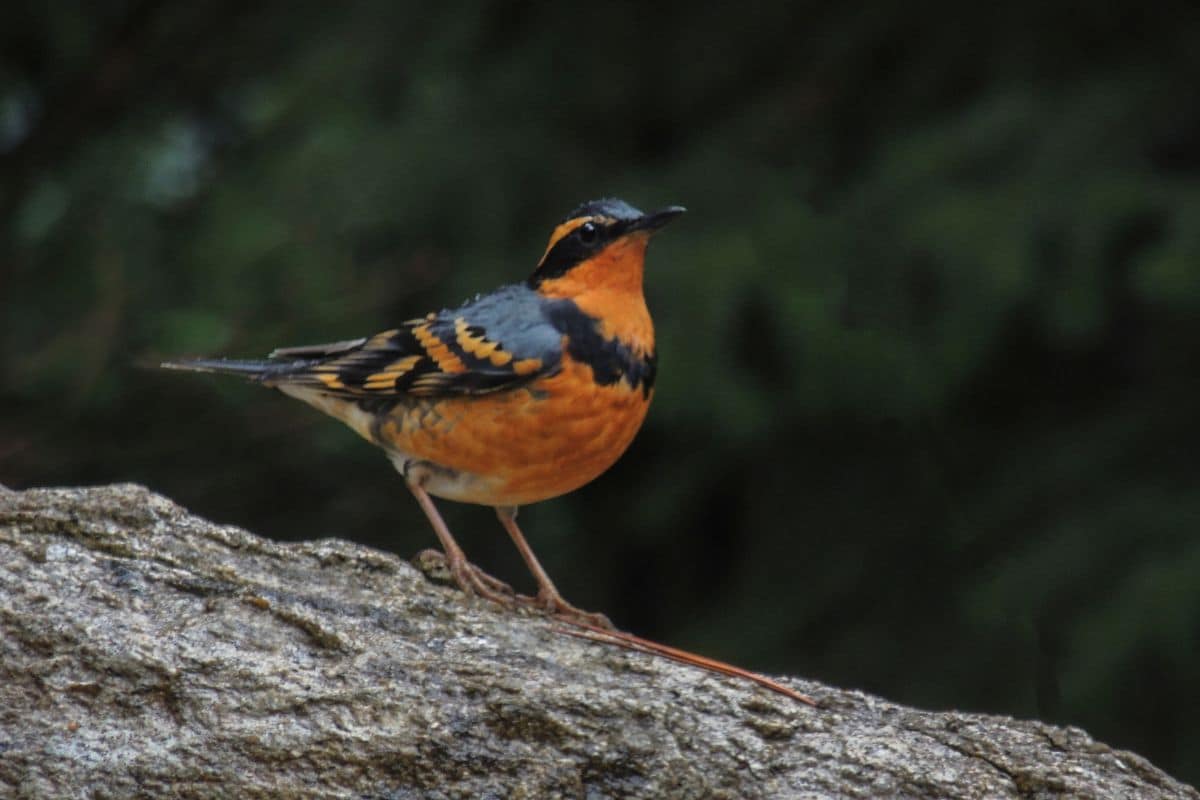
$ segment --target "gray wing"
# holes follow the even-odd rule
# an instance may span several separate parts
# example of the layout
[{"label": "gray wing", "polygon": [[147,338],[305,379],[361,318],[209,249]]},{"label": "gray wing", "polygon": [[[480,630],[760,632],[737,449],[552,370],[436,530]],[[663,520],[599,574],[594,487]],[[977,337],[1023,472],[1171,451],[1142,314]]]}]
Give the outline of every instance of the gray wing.
[{"label": "gray wing", "polygon": [[475,299],[455,309],[446,309],[369,338],[329,344],[276,349],[271,355],[274,365],[265,379],[272,384],[308,385],[327,394],[358,397],[423,396],[482,394],[520,386],[539,376],[556,373],[561,363],[561,333],[545,318],[544,299],[523,285],[510,285]]}]

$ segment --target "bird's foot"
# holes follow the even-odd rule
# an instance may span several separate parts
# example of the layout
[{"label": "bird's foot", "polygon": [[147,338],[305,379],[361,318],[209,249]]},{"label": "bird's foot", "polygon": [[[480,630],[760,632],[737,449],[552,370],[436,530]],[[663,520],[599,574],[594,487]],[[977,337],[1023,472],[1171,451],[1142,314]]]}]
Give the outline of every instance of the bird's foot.
[{"label": "bird's foot", "polygon": [[427,549],[418,553],[413,560],[415,566],[433,580],[445,583],[453,583],[466,593],[476,595],[497,603],[507,608],[513,606],[516,596],[514,591],[509,585],[487,573],[464,558],[452,558],[437,550]]},{"label": "bird's foot", "polygon": [[518,601],[535,608],[561,621],[614,632],[618,630],[605,614],[594,612],[587,612],[572,605],[566,601],[555,591],[548,591],[543,588],[535,598],[521,595],[516,596]]},{"label": "bird's foot", "polygon": [[564,622],[616,632],[616,628],[606,615],[582,610],[565,601],[557,591],[543,589],[534,597],[516,594],[508,584],[492,576],[465,559],[452,559],[439,550],[425,549],[418,553],[412,560],[415,566],[429,578],[437,582],[456,585],[466,593],[479,596],[509,608],[518,603]]},{"label": "bird's foot", "polygon": [[560,609],[552,614],[555,618],[571,624],[580,624],[584,626],[597,628],[616,633],[618,629],[605,614],[597,612],[588,612],[569,606],[565,609]]}]

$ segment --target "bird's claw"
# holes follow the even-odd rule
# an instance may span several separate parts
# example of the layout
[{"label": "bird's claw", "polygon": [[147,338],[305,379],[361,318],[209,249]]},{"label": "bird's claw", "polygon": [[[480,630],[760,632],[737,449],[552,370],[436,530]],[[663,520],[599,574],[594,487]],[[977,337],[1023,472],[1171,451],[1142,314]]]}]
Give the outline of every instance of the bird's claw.
[{"label": "bird's claw", "polygon": [[431,549],[427,549],[418,553],[413,560],[414,565],[431,579],[443,583],[453,583],[467,594],[476,595],[499,604],[507,608],[514,604],[516,595],[514,591],[509,585],[490,575],[464,558],[458,559],[449,558],[444,553]]}]

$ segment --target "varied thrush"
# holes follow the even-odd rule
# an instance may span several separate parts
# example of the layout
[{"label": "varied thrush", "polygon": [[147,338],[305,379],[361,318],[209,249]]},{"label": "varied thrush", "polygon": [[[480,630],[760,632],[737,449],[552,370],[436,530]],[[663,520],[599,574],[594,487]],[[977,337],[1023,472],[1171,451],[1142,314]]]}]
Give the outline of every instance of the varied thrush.
[{"label": "varied thrush", "polygon": [[568,605],[542,567],[515,522],[518,506],[552,498],[579,488],[607,470],[628,447],[645,418],[654,388],[657,366],[653,325],[643,295],[643,263],[650,236],[685,210],[672,206],[647,214],[616,198],[579,205],[555,228],[532,276],[523,283],[504,286],[455,308],[435,312],[370,337],[321,345],[275,349],[266,360],[193,359],[163,363],[164,368],[239,374],[297,398],[338,419],[387,453],[429,520],[440,541],[451,576],[463,590],[506,604],[515,596],[507,586],[469,563],[429,496],[492,506],[537,582],[536,604],[553,614],[609,628],[607,619]]}]

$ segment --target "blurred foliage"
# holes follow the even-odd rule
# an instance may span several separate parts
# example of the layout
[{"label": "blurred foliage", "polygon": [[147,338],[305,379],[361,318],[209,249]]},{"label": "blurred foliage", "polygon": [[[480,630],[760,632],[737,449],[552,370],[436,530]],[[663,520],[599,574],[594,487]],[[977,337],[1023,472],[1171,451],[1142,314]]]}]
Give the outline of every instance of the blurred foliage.
[{"label": "blurred foliage", "polygon": [[[1146,755],[1184,779],[1200,782],[1200,490],[1196,415],[1200,353],[1200,21],[1195,4],[1012,3],[996,6],[742,2],[736,12],[675,2],[605,4],[252,4],[195,2],[5,3],[0,14],[0,481],[14,486],[139,480],[204,514],[282,538],[345,536],[408,554],[435,541],[388,462],[347,430],[295,402],[241,383],[144,370],[166,354],[258,355],[275,346],[355,337],[529,273],[552,223],[579,201],[613,193],[643,207],[683,202],[692,212],[655,242],[647,293],[660,331],[661,387],[645,431],[612,473],[571,496],[525,510],[526,531],[568,597],[639,632],[762,669],[804,674],[924,706],[969,708],[1070,722]],[[519,562],[488,511],[444,504],[472,557],[527,589]]]}]

